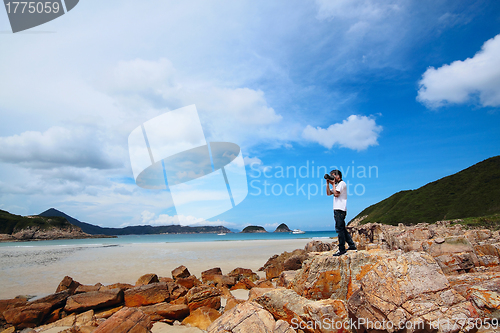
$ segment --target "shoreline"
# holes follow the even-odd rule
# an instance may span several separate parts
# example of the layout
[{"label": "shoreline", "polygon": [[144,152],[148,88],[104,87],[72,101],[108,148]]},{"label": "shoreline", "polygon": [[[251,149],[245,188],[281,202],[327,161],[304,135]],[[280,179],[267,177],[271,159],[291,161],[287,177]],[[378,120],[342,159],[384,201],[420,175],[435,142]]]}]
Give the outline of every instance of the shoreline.
[{"label": "shoreline", "polygon": [[127,243],[109,246],[114,244],[94,244],[66,246],[53,245],[39,246],[6,246],[0,248],[0,280],[2,284],[0,299],[6,299],[21,295],[41,296],[53,293],[65,275],[85,285],[92,285],[99,283],[106,285],[120,282],[134,284],[140,276],[150,273],[163,277],[171,277],[171,271],[181,265],[186,266],[191,273],[201,279],[201,272],[219,266],[225,275],[237,267],[248,268],[260,275],[265,273],[257,271],[274,255],[304,247],[312,238],[249,240],[227,240],[202,242],[152,243]]}]

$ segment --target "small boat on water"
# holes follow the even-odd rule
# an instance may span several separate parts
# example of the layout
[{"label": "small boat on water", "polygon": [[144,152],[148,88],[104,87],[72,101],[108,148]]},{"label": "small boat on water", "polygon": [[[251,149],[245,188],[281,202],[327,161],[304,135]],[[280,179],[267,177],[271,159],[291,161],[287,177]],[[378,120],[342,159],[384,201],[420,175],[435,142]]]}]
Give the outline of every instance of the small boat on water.
[{"label": "small boat on water", "polygon": [[219,233],[216,235],[220,236],[224,236],[227,234],[225,233]]},{"label": "small boat on water", "polygon": [[292,234],[303,234],[306,232],[299,229],[294,229],[292,232]]}]

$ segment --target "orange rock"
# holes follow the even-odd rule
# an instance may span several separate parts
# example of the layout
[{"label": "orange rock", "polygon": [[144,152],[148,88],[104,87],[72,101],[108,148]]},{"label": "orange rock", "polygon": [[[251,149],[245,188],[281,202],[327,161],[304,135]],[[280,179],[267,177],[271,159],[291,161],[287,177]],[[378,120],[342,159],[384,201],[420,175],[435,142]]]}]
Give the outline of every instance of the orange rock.
[{"label": "orange rock", "polygon": [[174,280],[176,280],[180,278],[186,278],[190,276],[191,275],[189,271],[185,266],[181,265],[173,270],[172,271],[171,273]]},{"label": "orange rock", "polygon": [[186,296],[187,301],[190,311],[193,311],[198,308],[205,306],[216,309],[219,309],[221,305],[221,292],[216,288],[205,285],[200,285],[189,290]]},{"label": "orange rock", "polygon": [[203,306],[195,310],[187,317],[182,321],[182,324],[197,327],[203,330],[206,330],[210,324],[220,317],[222,315],[218,311],[212,308],[207,307]]},{"label": "orange rock", "polygon": [[151,320],[157,321],[165,319],[176,320],[181,320],[189,315],[190,311],[188,306],[185,304],[173,304],[162,302],[164,303],[160,303],[152,305],[140,307],[140,310],[147,314],[151,317]]},{"label": "orange rock", "polygon": [[228,275],[228,276],[233,277],[238,281],[244,278],[246,278],[253,282],[257,281],[260,277],[250,269],[248,269],[239,267],[237,268],[232,270]]},{"label": "orange rock", "polygon": [[124,296],[125,306],[130,307],[135,307],[147,305],[164,302],[169,300],[170,296],[170,292],[169,287],[166,283],[158,282],[128,289],[124,292]]},{"label": "orange rock", "polygon": [[201,284],[201,280],[200,282],[194,275],[192,275],[186,278],[178,278],[176,281],[176,283],[183,286],[188,289],[190,289],[193,287]]},{"label": "orange rock", "polygon": [[381,253],[394,257],[388,252],[384,252],[376,251],[372,253],[363,251],[355,252],[350,251],[346,254],[339,257],[332,257],[333,252],[324,252],[305,263],[303,269],[298,271],[292,283],[292,289],[302,296],[315,300],[331,298],[346,300],[360,287],[359,281],[376,263],[381,257]]},{"label": "orange rock", "polygon": [[177,305],[182,304],[186,304],[187,306],[187,300],[185,296],[182,296],[175,300],[168,302],[171,304]]},{"label": "orange rock", "polygon": [[203,283],[205,283],[205,276],[220,275],[222,275],[222,272],[220,268],[219,267],[215,267],[217,268],[214,268],[201,272],[201,278]]},{"label": "orange rock", "polygon": [[0,320],[4,320],[3,313],[6,310],[26,305],[27,301],[27,298],[17,298],[17,297],[13,299],[1,300],[0,301]]},{"label": "orange rock", "polygon": [[95,333],[150,333],[151,321],[150,317],[137,308],[131,308],[125,307],[116,313],[100,325],[97,328],[94,332]]},{"label": "orange rock", "polygon": [[4,317],[6,322],[12,325],[16,326],[17,329],[32,327],[35,327],[41,324],[45,316],[49,314],[53,305],[49,303],[38,303],[9,309],[3,312]]},{"label": "orange rock", "polygon": [[56,293],[66,290],[68,290],[70,294],[74,294],[74,293],[76,289],[80,284],[79,282],[75,281],[70,277],[69,276],[65,276],[58,286],[56,290]]},{"label": "orange rock", "polygon": [[123,291],[117,288],[105,291],[91,292],[79,294],[76,294],[68,298],[64,310],[67,312],[81,312],[86,310],[93,309],[103,308],[119,304],[123,302]]},{"label": "orange rock", "polygon": [[170,295],[169,301],[172,301],[178,299],[178,298],[186,295],[188,291],[188,289],[174,282],[169,282],[167,284]]},{"label": "orange rock", "polygon": [[227,299],[225,309],[224,307],[224,312],[226,312],[233,308],[239,304],[243,303],[246,301],[241,299],[237,299],[234,297]]},{"label": "orange rock", "polygon": [[136,287],[159,282],[158,276],[155,274],[149,273],[151,274],[146,274],[142,276],[136,281],[135,285]]}]

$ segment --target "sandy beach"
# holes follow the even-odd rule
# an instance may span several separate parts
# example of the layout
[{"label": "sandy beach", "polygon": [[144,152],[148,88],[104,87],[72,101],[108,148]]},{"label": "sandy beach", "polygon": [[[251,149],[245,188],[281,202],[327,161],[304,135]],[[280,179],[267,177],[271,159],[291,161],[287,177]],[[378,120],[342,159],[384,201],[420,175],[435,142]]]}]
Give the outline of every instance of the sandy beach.
[{"label": "sandy beach", "polygon": [[12,298],[18,295],[26,295],[43,296],[54,292],[61,280],[67,275],[83,284],[92,285],[100,282],[105,285],[120,282],[133,284],[143,274],[154,273],[162,277],[171,277],[171,271],[180,265],[185,265],[193,275],[201,278],[201,272],[214,267],[220,267],[225,275],[237,267],[249,268],[256,272],[273,255],[303,247],[312,239],[291,239],[287,240],[261,240],[177,243],[152,243],[113,245],[60,246],[0,247],[0,299]]}]

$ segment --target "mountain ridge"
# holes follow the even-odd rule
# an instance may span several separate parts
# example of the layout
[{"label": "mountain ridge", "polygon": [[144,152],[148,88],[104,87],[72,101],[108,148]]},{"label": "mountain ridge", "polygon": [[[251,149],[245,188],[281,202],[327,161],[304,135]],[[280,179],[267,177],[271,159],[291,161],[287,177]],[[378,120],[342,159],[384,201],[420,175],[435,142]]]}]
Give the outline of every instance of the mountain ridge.
[{"label": "mountain ridge", "polygon": [[80,221],[54,208],[51,208],[39,214],[38,216],[49,217],[53,216],[64,217],[70,223],[81,228],[85,232],[92,235],[100,234],[109,236],[128,235],[155,234],[170,233],[174,234],[189,233],[230,233],[230,230],[223,226],[205,226],[193,227],[176,225],[158,226],[143,225],[137,226],[129,226],[122,228],[116,228],[102,227],[83,222]]}]

